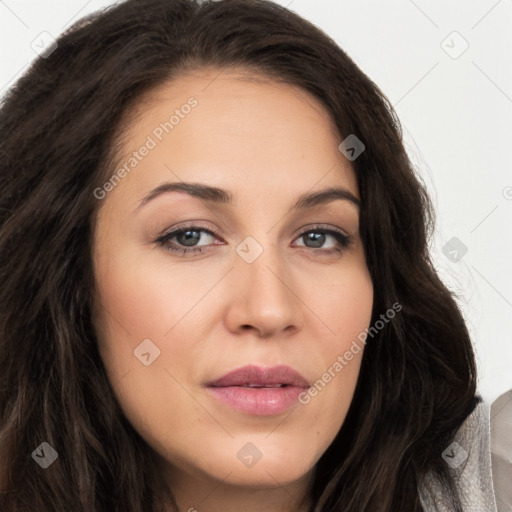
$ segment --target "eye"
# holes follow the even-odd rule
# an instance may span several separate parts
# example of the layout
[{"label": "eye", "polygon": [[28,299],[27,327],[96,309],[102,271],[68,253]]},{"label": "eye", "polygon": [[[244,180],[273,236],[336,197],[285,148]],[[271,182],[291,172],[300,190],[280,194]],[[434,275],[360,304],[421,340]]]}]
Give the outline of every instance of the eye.
[{"label": "eye", "polygon": [[[212,231],[201,227],[190,225],[167,233],[155,240],[158,245],[163,246],[170,250],[170,251],[182,254],[197,253],[203,252],[204,245],[209,245],[208,242],[217,235]],[[197,245],[199,241],[206,240],[206,244],[199,246]],[[176,238],[176,242],[171,241]],[[206,237],[202,235],[206,233]]]},{"label": "eye", "polygon": [[[351,238],[340,231],[330,228],[325,228],[321,226],[316,226],[311,229],[304,231],[300,234],[298,239],[304,241],[304,246],[313,249],[323,248],[322,250],[316,252],[321,252],[325,254],[331,254],[337,252],[341,252],[349,247],[351,243]],[[325,248],[321,247],[331,238],[331,247]]]},{"label": "eye", "polygon": [[[223,245],[223,242],[219,243],[211,242],[220,237],[212,230],[193,225],[189,225],[174,230],[159,237],[155,241],[158,245],[164,247],[170,251],[182,255],[203,253],[206,247],[213,245]],[[333,228],[325,228],[321,226],[314,226],[314,227],[300,233],[297,240],[301,240],[305,243],[300,246],[312,249],[316,252],[327,255],[327,254],[340,253],[351,245],[352,238]],[[329,248],[322,248],[329,239],[331,243]],[[199,244],[202,240],[203,244]]]}]

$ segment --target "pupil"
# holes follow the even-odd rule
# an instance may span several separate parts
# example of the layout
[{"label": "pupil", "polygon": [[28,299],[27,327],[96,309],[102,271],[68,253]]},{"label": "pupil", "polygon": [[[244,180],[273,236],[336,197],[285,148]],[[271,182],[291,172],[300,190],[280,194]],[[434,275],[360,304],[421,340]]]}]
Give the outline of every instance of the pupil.
[{"label": "pupil", "polygon": [[193,243],[198,241],[200,237],[200,235],[198,231],[190,230],[188,230],[177,236],[181,238],[180,242],[184,245],[191,246],[196,245]]},{"label": "pupil", "polygon": [[321,247],[325,241],[325,234],[315,233],[309,233],[305,235],[314,245],[311,247]]}]

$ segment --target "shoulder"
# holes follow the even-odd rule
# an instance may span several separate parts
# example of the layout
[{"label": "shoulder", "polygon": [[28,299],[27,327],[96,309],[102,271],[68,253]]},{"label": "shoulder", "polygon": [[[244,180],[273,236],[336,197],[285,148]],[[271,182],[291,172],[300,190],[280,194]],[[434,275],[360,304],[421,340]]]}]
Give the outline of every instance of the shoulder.
[{"label": "shoulder", "polygon": [[[443,458],[453,476],[459,497],[462,503],[462,511],[474,511],[497,512],[492,479],[490,444],[490,406],[480,395],[476,395],[477,402],[473,410],[460,426],[452,441],[439,456]],[[451,512],[449,490],[444,482],[439,482],[436,477],[428,475],[425,488],[420,488],[421,501],[425,512]]]},{"label": "shoulder", "polygon": [[497,398],[491,405],[490,423],[491,429],[491,447],[492,469],[495,492],[498,512],[512,512],[512,488],[511,484],[512,480],[512,389]]}]

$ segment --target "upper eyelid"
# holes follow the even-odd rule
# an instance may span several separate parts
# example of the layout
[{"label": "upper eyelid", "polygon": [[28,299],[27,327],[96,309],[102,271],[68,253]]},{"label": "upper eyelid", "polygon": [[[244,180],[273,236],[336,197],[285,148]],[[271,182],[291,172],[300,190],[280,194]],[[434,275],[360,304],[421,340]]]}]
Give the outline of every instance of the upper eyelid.
[{"label": "upper eyelid", "polygon": [[192,225],[179,226],[166,231],[160,235],[159,235],[157,239],[161,239],[179,233],[189,230],[194,230],[206,232],[211,235],[217,237],[221,237],[221,235],[212,229],[197,225],[191,224]]}]

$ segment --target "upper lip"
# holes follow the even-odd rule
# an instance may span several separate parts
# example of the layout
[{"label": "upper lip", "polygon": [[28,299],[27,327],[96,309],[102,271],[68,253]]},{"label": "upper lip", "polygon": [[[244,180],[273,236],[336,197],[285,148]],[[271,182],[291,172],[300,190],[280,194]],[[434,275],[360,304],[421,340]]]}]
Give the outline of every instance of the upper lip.
[{"label": "upper lip", "polygon": [[275,385],[279,384],[286,385],[291,385],[305,388],[309,387],[309,383],[299,372],[288,366],[282,365],[266,368],[259,367],[254,365],[247,365],[230,372],[215,380],[207,383],[208,386],[219,387],[254,385]]}]

